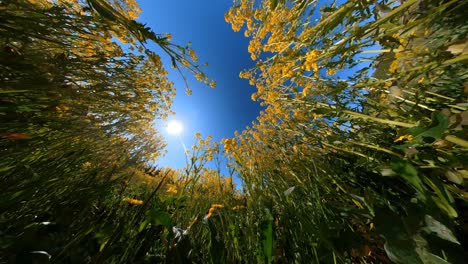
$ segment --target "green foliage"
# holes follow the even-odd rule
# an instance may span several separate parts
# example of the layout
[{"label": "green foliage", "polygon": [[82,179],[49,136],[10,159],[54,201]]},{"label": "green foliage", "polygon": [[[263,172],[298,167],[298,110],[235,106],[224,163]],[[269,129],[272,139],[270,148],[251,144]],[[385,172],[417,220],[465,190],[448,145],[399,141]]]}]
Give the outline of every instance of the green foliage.
[{"label": "green foliage", "polygon": [[[245,183],[247,201],[268,200],[259,208],[273,208],[273,212],[281,221],[273,230],[276,243],[273,260],[289,262],[301,262],[312,259],[316,262],[333,262],[462,263],[463,255],[459,240],[466,236],[463,215],[466,211],[466,187],[463,176],[466,171],[467,143],[467,126],[462,124],[467,111],[466,102],[466,36],[468,29],[462,18],[466,4],[456,1],[405,1],[400,3],[384,1],[349,1],[341,4],[312,1],[256,1],[240,0],[226,14],[225,19],[237,32],[244,27],[244,36],[251,38],[248,50],[257,65],[240,73],[240,77],[248,79],[258,89],[251,99],[260,101],[266,108],[252,125],[234,138],[225,140],[225,145]],[[435,226],[451,234],[448,239],[436,238],[430,231]]]}]

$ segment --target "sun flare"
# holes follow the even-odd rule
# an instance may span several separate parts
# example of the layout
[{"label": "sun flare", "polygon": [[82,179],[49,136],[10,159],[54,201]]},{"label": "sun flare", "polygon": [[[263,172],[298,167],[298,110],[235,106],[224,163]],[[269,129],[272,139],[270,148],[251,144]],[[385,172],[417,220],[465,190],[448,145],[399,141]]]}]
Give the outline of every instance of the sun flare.
[{"label": "sun flare", "polygon": [[180,135],[183,130],[183,125],[178,121],[170,121],[167,126],[167,132],[172,135]]}]

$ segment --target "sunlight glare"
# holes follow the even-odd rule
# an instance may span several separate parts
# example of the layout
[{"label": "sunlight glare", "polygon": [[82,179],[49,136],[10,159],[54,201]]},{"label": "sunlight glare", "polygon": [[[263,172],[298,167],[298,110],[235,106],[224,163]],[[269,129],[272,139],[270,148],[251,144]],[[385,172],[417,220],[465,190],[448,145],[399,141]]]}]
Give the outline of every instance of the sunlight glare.
[{"label": "sunlight glare", "polygon": [[182,133],[183,127],[181,123],[177,121],[170,121],[167,126],[167,132],[172,135],[178,135]]}]

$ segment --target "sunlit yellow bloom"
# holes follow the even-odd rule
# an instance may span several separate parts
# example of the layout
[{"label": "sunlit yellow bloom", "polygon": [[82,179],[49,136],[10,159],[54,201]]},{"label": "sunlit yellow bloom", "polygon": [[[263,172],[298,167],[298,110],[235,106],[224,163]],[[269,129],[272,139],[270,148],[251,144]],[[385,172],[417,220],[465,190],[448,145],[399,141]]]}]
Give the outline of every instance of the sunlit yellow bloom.
[{"label": "sunlit yellow bloom", "polygon": [[189,67],[190,65],[189,61],[185,59],[182,59],[182,63],[184,66]]},{"label": "sunlit yellow bloom", "polygon": [[307,96],[310,90],[310,87],[305,87],[302,92],[302,94],[305,98]]},{"label": "sunlit yellow bloom", "polygon": [[306,54],[306,58],[304,64],[304,69],[307,71],[311,71],[309,70],[313,69],[315,73],[318,73],[318,68],[317,61],[319,53],[313,49]]},{"label": "sunlit yellow bloom", "polygon": [[204,77],[203,74],[199,73],[197,73],[196,75],[195,73],[195,78],[199,81],[203,81]]},{"label": "sunlit yellow bloom", "polygon": [[198,60],[198,58],[194,50],[193,49],[189,49],[188,52],[192,60],[192,61],[197,62]]},{"label": "sunlit yellow bloom", "polygon": [[211,208],[217,208],[215,209],[224,208],[224,205],[220,204],[213,204],[212,203]]},{"label": "sunlit yellow bloom", "polygon": [[321,117],[322,115],[321,114],[317,114],[313,113],[313,117],[316,119]]},{"label": "sunlit yellow bloom", "polygon": [[326,70],[326,74],[329,75],[335,75],[336,74],[336,70],[334,69],[329,68],[329,69]]},{"label": "sunlit yellow bloom", "polygon": [[204,219],[207,220],[212,216],[212,212],[209,212],[209,213],[205,215]]},{"label": "sunlit yellow bloom", "polygon": [[405,139],[410,141],[414,139],[415,138],[411,135],[404,135],[402,136],[401,136],[394,140],[394,142],[397,142],[405,140]]},{"label": "sunlit yellow bloom", "polygon": [[224,146],[225,152],[228,153],[232,152],[233,149],[237,144],[236,140],[233,138],[229,139],[223,139],[222,142]]},{"label": "sunlit yellow bloom", "polygon": [[67,111],[70,110],[70,107],[69,107],[65,105],[60,105],[56,107],[56,111],[59,112]]},{"label": "sunlit yellow bloom", "polygon": [[394,59],[389,67],[389,70],[387,70],[391,73],[393,73],[397,70],[399,63],[399,62],[396,58],[395,61]]},{"label": "sunlit yellow bloom", "polygon": [[83,168],[87,168],[86,169],[91,167],[92,163],[91,165],[91,162],[87,161],[83,164]]},{"label": "sunlit yellow bloom", "polygon": [[138,199],[129,198],[125,198],[121,201],[134,205],[139,205],[143,204],[143,201]]},{"label": "sunlit yellow bloom", "polygon": [[178,192],[178,191],[175,185],[171,184],[168,184],[169,188],[165,191],[168,193],[173,194],[177,194]]},{"label": "sunlit yellow bloom", "polygon": [[251,99],[252,101],[256,101],[257,99],[257,93],[253,93],[251,96]]}]

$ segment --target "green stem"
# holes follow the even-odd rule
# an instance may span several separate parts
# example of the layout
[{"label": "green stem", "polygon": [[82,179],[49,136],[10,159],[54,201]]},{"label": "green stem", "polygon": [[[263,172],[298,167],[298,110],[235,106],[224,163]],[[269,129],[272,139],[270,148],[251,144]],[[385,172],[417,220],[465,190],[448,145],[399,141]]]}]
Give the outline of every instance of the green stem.
[{"label": "green stem", "polygon": [[352,141],[349,143],[361,146],[372,149],[384,152],[401,158],[402,156],[399,154],[392,151],[378,146],[372,145],[367,144],[358,142],[352,142]]},{"label": "green stem", "polygon": [[444,139],[452,143],[456,144],[465,148],[468,148],[468,141],[465,140],[452,135],[447,135]]},{"label": "green stem", "polygon": [[371,157],[359,152],[349,150],[334,146],[325,142],[321,142],[323,145],[334,149],[337,150],[352,154],[366,158],[372,161],[376,160],[372,157]]},{"label": "green stem", "polygon": [[384,119],[379,118],[363,114],[355,112],[348,110],[341,110],[342,112],[355,117],[370,120],[385,124],[397,126],[404,127],[408,128],[416,126],[415,124],[400,122],[401,121],[396,121]]},{"label": "green stem", "polygon": [[444,65],[446,65],[454,63],[462,62],[468,60],[468,54],[464,54],[459,56],[458,56],[454,58],[447,60],[442,63]]}]

